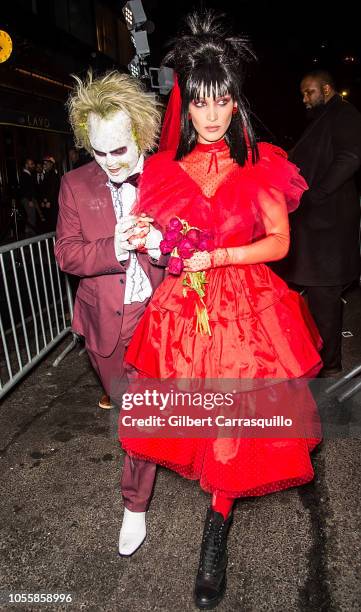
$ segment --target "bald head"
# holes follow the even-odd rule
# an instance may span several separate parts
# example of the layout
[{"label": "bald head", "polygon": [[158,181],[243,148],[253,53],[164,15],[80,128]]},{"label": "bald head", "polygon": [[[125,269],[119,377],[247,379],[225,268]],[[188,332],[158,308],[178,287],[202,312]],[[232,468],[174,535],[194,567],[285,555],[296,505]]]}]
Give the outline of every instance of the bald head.
[{"label": "bald head", "polygon": [[303,77],[300,88],[302,97],[307,110],[311,110],[327,103],[335,94],[335,85],[332,76],[326,71],[315,71],[308,73]]}]

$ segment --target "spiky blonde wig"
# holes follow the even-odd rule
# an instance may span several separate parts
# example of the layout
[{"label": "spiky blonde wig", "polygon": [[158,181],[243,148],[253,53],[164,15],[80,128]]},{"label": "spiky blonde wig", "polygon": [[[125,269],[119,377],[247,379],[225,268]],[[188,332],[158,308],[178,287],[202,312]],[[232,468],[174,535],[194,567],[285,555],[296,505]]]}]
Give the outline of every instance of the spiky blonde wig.
[{"label": "spiky blonde wig", "polygon": [[104,118],[109,117],[116,112],[122,110],[130,117],[135,138],[141,153],[153,148],[156,142],[161,118],[160,108],[153,95],[145,91],[141,83],[136,79],[126,74],[122,74],[116,71],[109,72],[98,78],[93,77],[92,71],[88,71],[85,81],[74,75],[76,82],[75,90],[68,100],[69,119],[73,129],[76,147],[84,147],[89,153],[93,154],[88,134],[88,115],[92,112]]}]

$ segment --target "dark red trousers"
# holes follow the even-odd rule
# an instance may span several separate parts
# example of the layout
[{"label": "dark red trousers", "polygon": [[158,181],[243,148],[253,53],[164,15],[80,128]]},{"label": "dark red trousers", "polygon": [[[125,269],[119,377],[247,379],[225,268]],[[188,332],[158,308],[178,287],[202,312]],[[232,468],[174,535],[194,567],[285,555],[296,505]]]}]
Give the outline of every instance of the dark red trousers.
[{"label": "dark red trousers", "polygon": [[[148,301],[141,303],[137,302],[124,306],[124,313],[122,325],[118,341],[113,351],[109,356],[105,357],[88,350],[90,360],[100,379],[106,393],[110,396],[120,381],[126,379],[127,375],[134,375],[134,370],[123,361],[128,346],[139,320],[143,314]],[[121,489],[125,507],[134,512],[142,512],[147,510],[153,489],[156,471],[156,465],[150,462],[131,458],[125,454],[121,484]]]}]

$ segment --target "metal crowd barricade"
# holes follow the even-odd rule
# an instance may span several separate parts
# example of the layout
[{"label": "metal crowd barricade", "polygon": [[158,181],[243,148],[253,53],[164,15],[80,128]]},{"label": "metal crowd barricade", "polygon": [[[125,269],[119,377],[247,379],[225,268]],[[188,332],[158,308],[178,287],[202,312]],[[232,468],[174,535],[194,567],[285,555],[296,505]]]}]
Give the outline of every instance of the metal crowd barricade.
[{"label": "metal crowd barricade", "polygon": [[346,400],[351,398],[357,393],[361,391],[361,379],[357,378],[353,381],[354,378],[361,374],[361,365],[358,365],[345,375],[333,384],[326,390],[326,394],[331,394],[338,390],[342,387],[344,387],[344,391],[336,399],[341,403]]},{"label": "metal crowd barricade", "polygon": [[[59,270],[54,255],[55,232],[0,246],[0,399],[23,377],[58,343],[70,332],[73,315],[73,299],[68,277]],[[52,365],[57,366],[64,357],[77,344],[77,337],[74,333],[72,341]]]}]

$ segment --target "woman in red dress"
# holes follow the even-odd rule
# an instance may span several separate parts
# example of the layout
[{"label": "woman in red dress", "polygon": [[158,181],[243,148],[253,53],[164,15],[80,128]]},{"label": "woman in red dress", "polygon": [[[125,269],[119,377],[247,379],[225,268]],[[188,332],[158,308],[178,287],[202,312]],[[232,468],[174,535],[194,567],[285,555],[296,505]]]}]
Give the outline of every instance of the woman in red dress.
[{"label": "woman in red dress", "polygon": [[[127,361],[144,376],[155,378],[293,379],[316,374],[321,365],[318,333],[299,295],[291,291],[264,263],[285,257],[289,246],[288,209],[294,209],[307,186],[295,166],[288,162],[283,151],[271,145],[256,143],[241,90],[242,65],[249,50],[244,40],[227,34],[217,20],[209,14],[202,18],[193,15],[188,21],[188,31],[178,39],[165,63],[173,62],[179,85],[174,88],[165,123],[172,142],[180,131],[177,150],[166,150],[148,159],[141,182],[137,213],[148,213],[163,229],[175,215],[202,230],[213,233],[215,250],[196,252],[186,261],[183,273],[176,277],[169,275],[156,292],[135,333],[127,354]],[[204,609],[216,606],[225,592],[227,555],[226,545],[234,499],[243,496],[258,496],[308,482],[314,477],[309,453],[319,440],[297,437],[290,439],[259,438],[216,439],[122,439],[123,446],[129,454],[167,466],[187,478],[199,479],[201,488],[212,494],[212,503],[206,518],[194,595],[197,606]],[[186,272],[206,271],[207,281],[204,303],[208,311],[210,334],[201,334],[196,330],[194,308],[190,308],[191,292],[185,297],[182,282]]]}]

